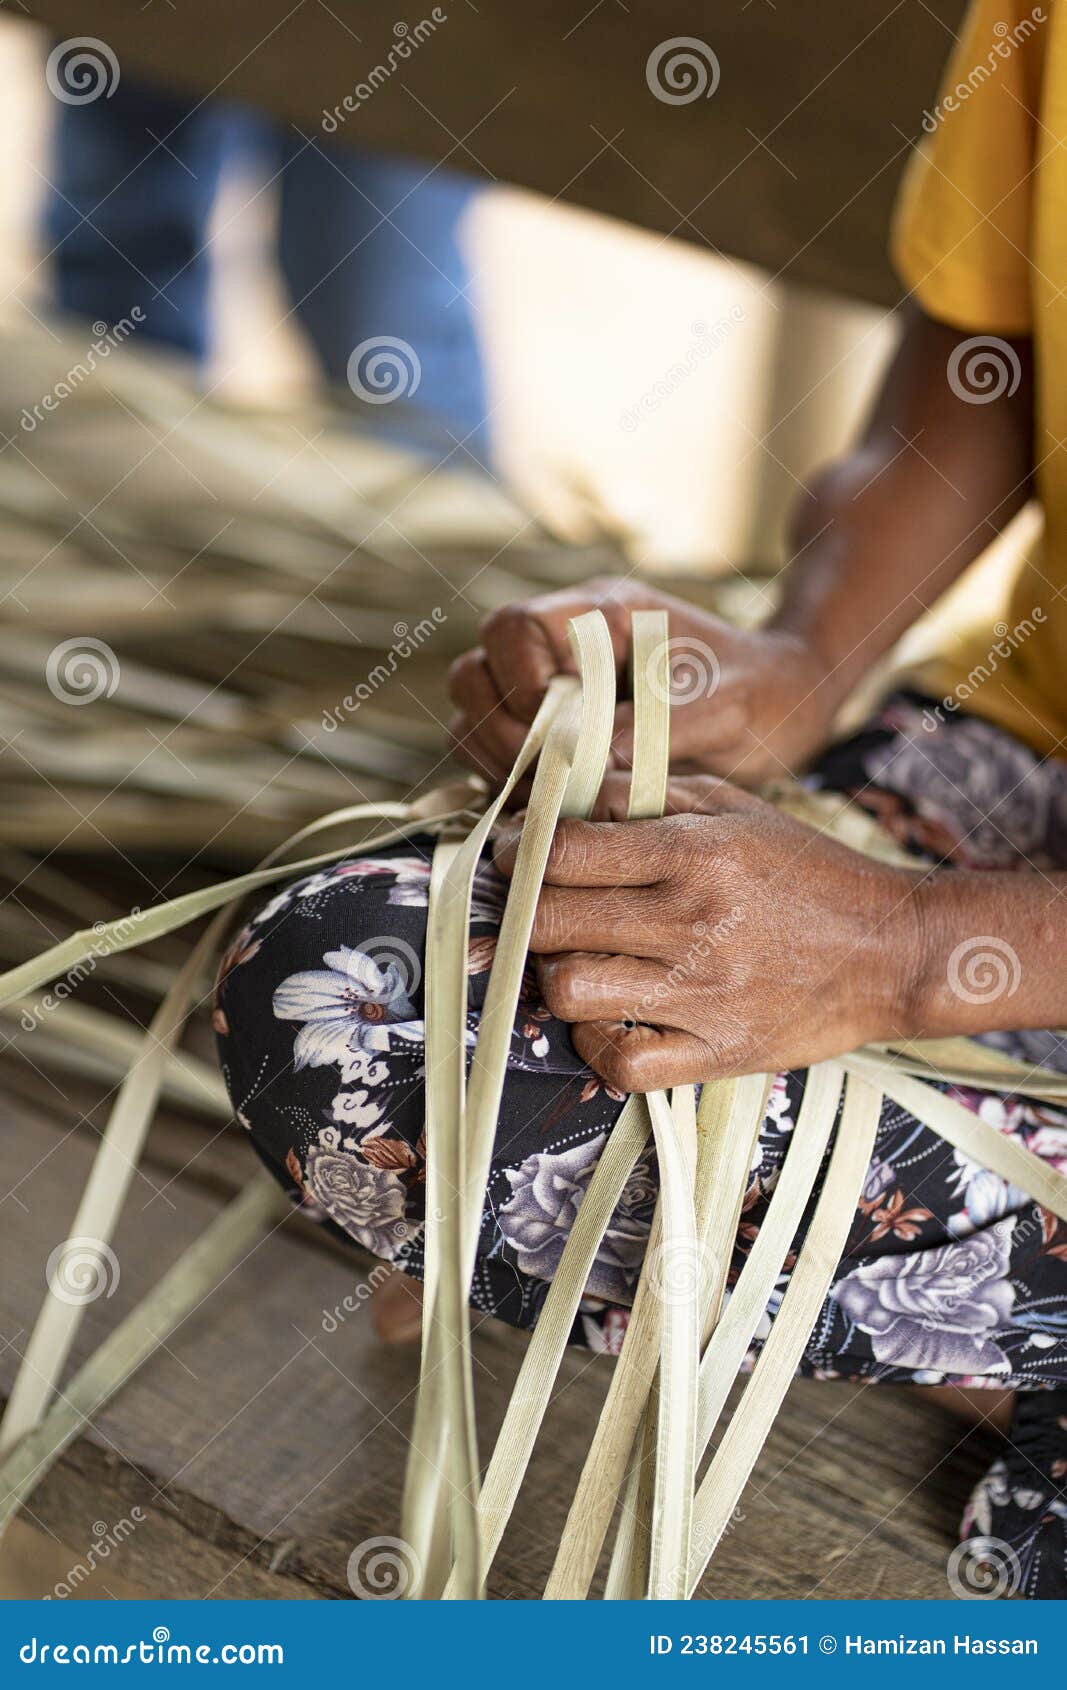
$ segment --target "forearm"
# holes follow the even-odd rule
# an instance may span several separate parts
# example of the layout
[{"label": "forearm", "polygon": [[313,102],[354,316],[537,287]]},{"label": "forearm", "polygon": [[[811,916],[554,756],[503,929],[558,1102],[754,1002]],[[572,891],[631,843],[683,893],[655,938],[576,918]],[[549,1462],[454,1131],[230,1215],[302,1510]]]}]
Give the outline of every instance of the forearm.
[{"label": "forearm", "polygon": [[[903,929],[912,937],[902,943],[900,959],[906,1002],[900,1030],[914,1037],[941,1037],[1002,1030],[1067,1028],[1067,874],[970,872],[943,869],[921,880],[909,894],[915,905]],[[918,957],[904,954],[917,944]]]},{"label": "forearm", "polygon": [[1032,465],[1032,380],[1029,342],[1009,343],[1020,372],[1016,391],[984,403],[963,397],[948,376],[949,360],[964,336],[912,310],[865,431],[852,453],[825,471],[798,507],[791,536],[794,559],[787,574],[784,601],[771,626],[801,637],[819,653],[830,693],[840,701],[871,666],[992,540],[1029,497]]}]

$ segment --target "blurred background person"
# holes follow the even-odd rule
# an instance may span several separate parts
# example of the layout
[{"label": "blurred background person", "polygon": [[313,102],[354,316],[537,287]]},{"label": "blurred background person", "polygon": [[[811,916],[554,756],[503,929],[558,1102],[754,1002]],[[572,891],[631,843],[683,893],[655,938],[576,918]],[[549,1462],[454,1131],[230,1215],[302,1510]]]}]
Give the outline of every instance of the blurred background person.
[{"label": "blurred background person", "polygon": [[447,170],[305,135],[245,106],[214,100],[191,100],[125,74],[110,97],[82,104],[57,104],[53,141],[55,156],[42,214],[59,308],[112,326],[138,304],[146,316],[142,333],[203,361],[211,351],[212,211],[225,173],[251,161],[279,198],[277,255],[288,303],[305,330],[325,379],[343,384],[354,348],[379,337],[408,342],[420,366],[416,404],[429,420],[483,457],[488,445],[487,406],[469,271],[457,237],[458,226],[480,188],[476,182]]}]

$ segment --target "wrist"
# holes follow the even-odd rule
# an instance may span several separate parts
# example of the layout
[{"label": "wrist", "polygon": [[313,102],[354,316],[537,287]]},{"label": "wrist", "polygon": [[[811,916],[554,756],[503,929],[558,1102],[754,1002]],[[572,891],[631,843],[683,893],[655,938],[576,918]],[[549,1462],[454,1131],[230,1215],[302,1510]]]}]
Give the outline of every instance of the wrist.
[{"label": "wrist", "polygon": [[941,869],[919,880],[912,896],[916,934],[916,961],[908,1002],[908,1037],[935,1038],[1062,1024],[1064,997],[1057,960],[1062,939],[1056,934],[1048,881],[1036,875]]},{"label": "wrist", "polygon": [[794,621],[784,608],[764,625],[763,633],[774,642],[781,667],[779,672],[788,677],[790,689],[809,720],[816,720],[827,730],[848,693],[847,684],[812,632],[804,627],[799,618]]},{"label": "wrist", "polygon": [[826,645],[824,631],[797,606],[786,601],[763,625],[763,632],[776,642],[785,656],[818,692],[818,696],[832,700],[832,709],[837,707],[847,691],[847,686],[842,679],[842,668]]},{"label": "wrist", "polygon": [[929,1012],[930,978],[928,919],[924,898],[928,878],[919,870],[870,864],[882,878],[881,915],[873,925],[868,923],[869,942],[858,951],[860,975],[856,983],[857,995],[865,995],[874,1004],[865,1042],[907,1041],[921,1036]]}]

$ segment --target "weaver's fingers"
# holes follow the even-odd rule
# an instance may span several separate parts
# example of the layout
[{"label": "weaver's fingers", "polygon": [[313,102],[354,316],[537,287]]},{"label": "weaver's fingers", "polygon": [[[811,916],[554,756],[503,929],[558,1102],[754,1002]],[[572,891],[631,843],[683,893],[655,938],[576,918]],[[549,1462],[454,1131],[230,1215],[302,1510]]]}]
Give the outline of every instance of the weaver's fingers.
[{"label": "weaver's fingers", "polygon": [[636,887],[614,888],[610,895],[604,889],[589,887],[560,887],[544,885],[540,894],[529,947],[534,954],[585,951],[653,958],[660,956],[664,942],[664,916],[662,900],[652,889]]},{"label": "weaver's fingers", "polygon": [[577,672],[567,636],[567,622],[589,608],[588,595],[579,590],[568,590],[497,608],[485,620],[481,631],[489,668],[497,687],[511,695],[513,713],[526,722],[532,721],[550,680],[557,674]]},{"label": "weaver's fingers", "polygon": [[[710,866],[718,847],[737,835],[736,817],[760,813],[762,801],[712,777],[696,777],[670,782],[667,796],[673,812],[660,819],[588,821],[570,817],[558,822],[548,854],[544,877],[545,885],[599,888],[648,887],[673,879],[682,868],[697,861]],[[512,874],[525,818],[520,815],[496,834],[493,860],[504,875]],[[604,782],[609,797],[597,801],[616,814],[624,807],[623,789],[614,775]]]},{"label": "weaver's fingers", "polygon": [[740,745],[751,720],[751,705],[742,688],[730,685],[728,672],[713,697],[701,696],[672,703],[670,715],[671,747],[672,758],[687,758],[697,761],[722,758],[732,748]]},{"label": "weaver's fingers", "polygon": [[581,952],[545,956],[538,960],[537,973],[545,1005],[554,1016],[568,1022],[586,1022],[612,1019],[653,1020],[663,1013],[670,991],[670,973],[662,964],[630,957]]},{"label": "weaver's fingers", "polygon": [[500,691],[510,693],[513,713],[526,721],[532,720],[547,685],[555,674],[577,672],[566,629],[570,620],[594,608],[602,610],[608,625],[618,674],[624,671],[629,654],[631,612],[637,608],[674,604],[683,612],[686,607],[636,580],[598,577],[576,588],[558,591],[498,608],[487,617],[482,626],[482,640],[493,676]]},{"label": "weaver's fingers", "polygon": [[625,1092],[648,1092],[720,1077],[714,1055],[703,1039],[691,1033],[642,1025],[630,1027],[611,1021],[575,1024],[571,1035],[577,1054],[614,1089]]},{"label": "weaver's fingers", "polygon": [[632,703],[624,701],[616,705],[610,751],[610,764],[619,770],[629,770],[632,765],[633,754],[634,710]]},{"label": "weaver's fingers", "polygon": [[[764,801],[718,776],[701,772],[690,774],[672,774],[668,782],[664,804],[664,815],[701,814],[713,816],[754,813],[764,807]],[[595,821],[623,821],[627,819],[631,778],[630,773],[612,770],[605,777],[591,818]]]},{"label": "weaver's fingers", "polygon": [[[624,822],[594,822],[569,817],[558,824],[550,848],[544,877],[545,885],[610,888],[624,886],[651,887],[669,871],[676,854],[677,843],[658,821]],[[512,873],[525,818],[520,816],[498,833],[494,847],[494,861],[504,874]]]},{"label": "weaver's fingers", "polygon": [[456,715],[449,721],[447,733],[452,752],[465,766],[484,779],[491,789],[498,789],[504,782],[508,771],[504,766],[488,756],[474,737],[469,734],[469,724],[466,718]]}]

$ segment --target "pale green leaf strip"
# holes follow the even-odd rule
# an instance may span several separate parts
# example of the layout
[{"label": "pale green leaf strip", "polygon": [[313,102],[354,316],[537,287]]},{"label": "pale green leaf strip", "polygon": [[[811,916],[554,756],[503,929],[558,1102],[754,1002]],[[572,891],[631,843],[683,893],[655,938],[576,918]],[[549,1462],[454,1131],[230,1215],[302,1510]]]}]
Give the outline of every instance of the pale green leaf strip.
[{"label": "pale green leaf strip", "polygon": [[823,1188],[781,1305],[739,1407],[730,1422],[697,1491],[693,1515],[693,1547],[688,1584],[691,1595],[726,1528],[795,1373],[830,1286],[850,1231],[869,1165],[880,1116],[881,1092],[852,1074],[847,1083],[844,1109]]},{"label": "pale green leaf strip", "polygon": [[[629,1177],[649,1135],[650,1125],[645,1098],[637,1094],[629,1098],[613,1127],[583,1197],[518,1374],[486,1475],[480,1503],[486,1573],[496,1552],[517,1497],[596,1255]],[[445,1592],[450,1598],[458,1594],[454,1581]]]},{"label": "pale green leaf strip", "polygon": [[48,1414],[0,1462],[0,1531],[45,1476],[62,1453],[128,1379],[254,1249],[259,1239],[282,1220],[290,1206],[271,1174],[256,1172],[238,1197],[230,1202],[130,1314],[125,1317],[65,1386]]},{"label": "pale green leaf strip", "polygon": [[385,843],[413,831],[415,827],[459,816],[464,810],[455,808],[436,813],[429,805],[424,816],[411,806],[395,803],[356,806],[323,818],[294,837],[294,842],[326,827],[378,817],[402,820],[403,826],[354,845],[351,840],[327,852],[295,862],[280,862],[183,895],[174,900],[78,931],[54,947],[0,975],[0,1005],[29,994],[92,957],[100,958],[150,942],[280,879],[299,877],[355,850]]},{"label": "pale green leaf strip", "polygon": [[658,1256],[646,1260],[645,1268],[662,1303],[658,1421],[648,1593],[652,1599],[672,1600],[685,1599],[694,1480],[701,1276],[701,1262],[693,1199],[692,1166],[675,1116],[664,1093],[654,1091],[647,1096],[656,1144],[661,1190],[662,1240]]},{"label": "pale green leaf strip", "polygon": [[956,1101],[922,1081],[894,1071],[886,1071],[884,1065],[865,1056],[855,1055],[843,1059],[847,1070],[862,1075],[970,1159],[1027,1192],[1035,1202],[1067,1221],[1067,1177],[1057,1171],[1051,1164]]},{"label": "pale green leaf strip", "polygon": [[700,1367],[696,1456],[698,1463],[703,1458],[762,1315],[766,1309],[815,1184],[831,1134],[845,1074],[837,1064],[823,1063],[809,1070],[805,1092],[781,1173],[773,1190],[766,1215],[744,1263],[725,1310],[705,1350]]}]

